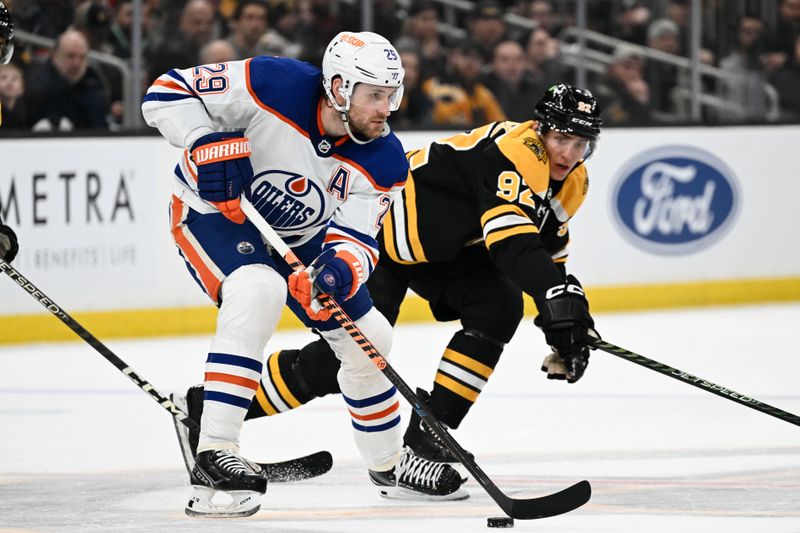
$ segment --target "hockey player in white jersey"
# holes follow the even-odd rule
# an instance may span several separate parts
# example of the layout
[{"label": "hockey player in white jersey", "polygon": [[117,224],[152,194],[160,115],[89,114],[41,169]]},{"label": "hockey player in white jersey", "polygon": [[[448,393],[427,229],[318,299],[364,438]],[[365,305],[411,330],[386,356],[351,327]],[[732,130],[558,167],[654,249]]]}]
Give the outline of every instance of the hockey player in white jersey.
[{"label": "hockey player in white jersey", "polygon": [[[287,58],[264,57],[171,71],[159,77],[148,90],[142,106],[145,120],[185,152],[175,168],[170,215],[173,238],[192,276],[219,308],[216,330],[206,360],[201,425],[191,477],[193,492],[185,512],[193,516],[244,516],[255,513],[266,490],[266,475],[239,454],[239,435],[245,415],[259,385],[266,343],[273,333],[285,303],[308,325],[320,331],[342,362],[338,379],[352,422],[356,444],[370,472],[370,477],[384,495],[418,499],[457,499],[467,497],[460,475],[448,465],[428,461],[403,448],[397,391],[342,328],[320,308],[314,297],[319,292],[331,294],[385,356],[391,350],[392,327],[374,308],[365,284],[379,257],[375,237],[393,200],[405,183],[408,168],[402,147],[385,121],[402,99],[403,68],[395,48],[378,34],[342,32],[332,40],[325,52],[322,69]],[[238,204],[243,193],[309,268],[296,274],[264,244],[258,230],[245,217]],[[211,502],[217,492],[229,493],[230,503]]]}]

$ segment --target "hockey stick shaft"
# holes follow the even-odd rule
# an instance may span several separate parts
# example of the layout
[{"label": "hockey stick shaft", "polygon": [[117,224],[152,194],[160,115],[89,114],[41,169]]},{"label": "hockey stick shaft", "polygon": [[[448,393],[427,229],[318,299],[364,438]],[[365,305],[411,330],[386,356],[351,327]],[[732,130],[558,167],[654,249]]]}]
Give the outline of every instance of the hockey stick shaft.
[{"label": "hockey stick shaft", "polygon": [[724,398],[790,423],[800,426],[800,416],[798,416],[732,390],[726,387],[722,386],[638,354],[605,341],[599,339],[590,341],[594,347],[603,351],[678,380]]},{"label": "hockey stick shaft", "polygon": [[50,298],[44,294],[41,290],[6,261],[0,259],[0,269],[36,300],[40,303],[52,314],[68,327],[145,392],[174,417],[191,429],[198,429],[196,423],[192,420],[170,400],[163,395],[148,382],[139,376],[133,369]]},{"label": "hockey stick shaft", "polygon": [[[544,498],[528,500],[516,500],[505,495],[439,421],[425,406],[410,387],[381,354],[332,297],[322,294],[319,298],[321,304],[332,312],[332,316],[395,387],[431,429],[459,459],[464,466],[508,516],[522,519],[539,518],[564,513],[587,502],[591,493],[589,482],[583,481],[559,493],[564,499],[556,498],[557,502]],[[241,207],[248,218],[259,230],[273,249],[280,255],[295,272],[306,268],[290,248],[244,196],[241,200]],[[570,505],[564,505],[565,499]]]}]

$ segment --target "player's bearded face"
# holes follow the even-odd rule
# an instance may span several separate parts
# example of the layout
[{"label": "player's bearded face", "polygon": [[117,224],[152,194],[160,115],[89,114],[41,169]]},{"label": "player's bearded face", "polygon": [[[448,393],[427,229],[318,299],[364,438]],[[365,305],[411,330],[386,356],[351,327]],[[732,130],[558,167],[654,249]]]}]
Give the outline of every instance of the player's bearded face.
[{"label": "player's bearded face", "polygon": [[390,114],[391,100],[397,89],[382,87],[368,84],[358,83],[351,97],[351,103],[349,112],[350,128],[358,135],[367,139],[375,139],[382,134],[386,121]]},{"label": "player's bearded face", "polygon": [[544,144],[549,157],[550,177],[555,180],[560,181],[564,180],[575,165],[583,158],[589,146],[589,140],[578,136],[553,130],[549,130],[544,136]]}]

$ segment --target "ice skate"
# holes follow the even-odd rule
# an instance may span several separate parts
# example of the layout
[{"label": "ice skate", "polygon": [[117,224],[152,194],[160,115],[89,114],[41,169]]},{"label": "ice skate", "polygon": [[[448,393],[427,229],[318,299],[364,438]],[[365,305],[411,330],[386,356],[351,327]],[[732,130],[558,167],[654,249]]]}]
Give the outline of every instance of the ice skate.
[{"label": "ice skate", "polygon": [[187,516],[217,518],[250,516],[260,509],[260,496],[266,492],[267,480],[265,473],[261,469],[229,450],[211,450],[201,452],[197,455],[195,465],[191,473],[192,491],[185,510]]},{"label": "ice skate", "polygon": [[[412,449],[417,456],[436,462],[453,463],[460,463],[460,461],[431,430],[428,426],[421,418],[416,411],[412,410],[409,425],[404,435],[404,445]],[[429,403],[429,395],[427,391],[418,388],[416,392],[419,399],[427,406]],[[468,453],[471,458],[472,454]]]},{"label": "ice skate", "polygon": [[391,499],[430,501],[461,500],[469,497],[469,493],[461,486],[465,481],[453,467],[445,463],[433,462],[418,456],[408,448],[404,448],[400,459],[395,467],[387,471],[369,471],[371,481],[380,488],[381,496]]},{"label": "ice skate", "polygon": [[199,430],[203,409],[203,393],[204,389],[202,385],[197,385],[189,388],[185,396],[177,393],[170,394],[170,398],[173,403],[183,411],[188,414],[189,419],[193,420],[197,425],[198,429],[194,430],[190,429],[176,418],[173,418],[179,444],[184,460],[187,471],[191,477],[195,464],[195,460],[199,437]]}]

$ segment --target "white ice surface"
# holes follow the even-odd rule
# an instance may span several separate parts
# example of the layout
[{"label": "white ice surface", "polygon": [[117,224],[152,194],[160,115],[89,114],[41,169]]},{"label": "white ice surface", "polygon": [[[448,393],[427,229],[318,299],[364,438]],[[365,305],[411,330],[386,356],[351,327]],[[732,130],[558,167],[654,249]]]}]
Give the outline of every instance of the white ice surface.
[{"label": "white ice surface", "polygon": [[[243,455],[260,460],[278,460],[327,448],[334,454],[334,469],[323,477],[294,484],[271,484],[262,501],[262,510],[247,520],[195,520],[182,514],[189,487],[168,414],[84,342],[0,347],[0,532],[192,531],[213,532],[444,532],[486,531],[486,518],[503,514],[475,481],[469,481],[470,500],[447,503],[402,503],[381,499],[367,479],[351,437],[350,420],[339,397],[325,397],[286,415],[248,422],[242,436]],[[469,417],[454,434],[502,490],[513,496],[539,496],[587,478],[594,486],[589,504],[570,514],[536,521],[516,521],[515,530],[546,532],[771,532],[800,532],[800,428],[697,389],[608,354],[594,351],[586,376],[576,384],[548,381],[538,369],[545,352],[543,339],[526,318]],[[795,414],[800,413],[798,330],[800,326],[800,304],[597,316],[598,329],[609,341]],[[201,382],[208,337],[107,341],[108,346],[146,380],[165,393]],[[442,350],[456,325],[399,326],[392,356],[394,366],[410,385],[429,388]],[[314,337],[304,332],[278,332],[268,348],[298,347]]]}]

